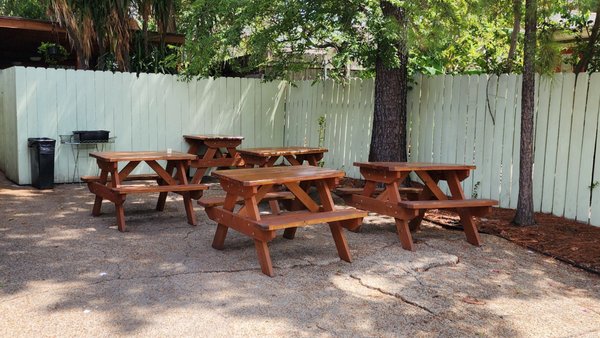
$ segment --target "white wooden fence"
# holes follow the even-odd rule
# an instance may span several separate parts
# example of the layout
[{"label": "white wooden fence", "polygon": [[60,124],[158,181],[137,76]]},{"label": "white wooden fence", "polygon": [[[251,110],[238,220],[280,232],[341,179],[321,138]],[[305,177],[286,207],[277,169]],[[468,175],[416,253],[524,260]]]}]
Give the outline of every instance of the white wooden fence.
[{"label": "white wooden fence", "polygon": [[[372,80],[352,80],[346,83],[300,81],[290,85],[284,82],[264,83],[255,79],[229,78],[182,82],[170,75],[156,75],[44,69],[15,67],[0,72],[0,167],[10,179],[21,184],[30,183],[27,137],[54,137],[82,129],[108,129],[118,138],[108,150],[187,149],[181,135],[188,133],[224,133],[245,135],[244,146],[319,145],[319,134],[323,136],[322,145],[330,149],[324,158],[325,166],[345,170],[349,176],[360,178],[353,161],[367,161],[371,134],[374,84]],[[468,195],[497,199],[503,207],[516,208],[518,193],[521,78],[517,75],[416,77],[408,98],[410,161],[474,163],[478,167],[463,184]],[[536,210],[600,225],[600,73],[590,75],[557,74],[552,77],[538,77],[536,92],[536,119],[534,181],[534,201]],[[73,175],[74,160],[71,146],[58,145],[56,159],[56,182],[70,182]],[[97,169],[84,150],[80,162],[80,175],[92,173]],[[324,127],[319,127],[319,118],[324,119]]]},{"label": "white wooden fence", "polygon": [[[30,168],[27,147],[27,137],[50,137],[59,140],[60,134],[70,134],[75,130],[91,130],[102,129],[111,131],[111,136],[116,136],[116,144],[106,145],[105,150],[157,150],[170,148],[185,152],[187,148],[182,134],[216,133],[233,134],[245,136],[244,147],[283,145],[284,107],[287,83],[283,82],[264,83],[256,79],[225,78],[183,82],[170,75],[119,73],[14,67],[0,72],[2,119],[0,125],[2,135],[0,151],[0,167],[10,179],[20,184],[30,184]],[[70,145],[57,144],[55,167],[55,182],[71,182],[74,174],[74,150]],[[97,167],[88,155],[89,147],[80,152],[79,175],[95,174]]]},{"label": "white wooden fence", "polygon": [[[410,161],[461,163],[473,163],[478,167],[463,184],[467,194],[478,197],[498,199],[502,207],[515,208],[518,201],[521,77],[517,75],[490,76],[486,75],[417,77],[408,97]],[[600,226],[600,119],[600,72],[592,75],[557,74],[552,77],[537,77],[534,184],[534,201],[536,210],[570,218]],[[373,107],[373,81],[354,80],[345,85],[326,82],[311,86],[309,82],[301,82],[290,88],[287,101],[285,142],[289,145],[296,144],[316,145],[319,138],[318,118],[323,116],[326,122],[324,146],[331,150],[325,157],[325,166],[346,170],[349,176],[358,178],[359,174],[351,164],[355,161],[366,161],[368,156]]]}]

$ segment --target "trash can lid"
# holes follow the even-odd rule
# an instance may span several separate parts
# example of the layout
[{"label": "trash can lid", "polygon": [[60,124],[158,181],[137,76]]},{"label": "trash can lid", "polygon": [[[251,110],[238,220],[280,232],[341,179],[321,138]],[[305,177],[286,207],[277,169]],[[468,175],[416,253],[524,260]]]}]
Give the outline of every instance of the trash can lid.
[{"label": "trash can lid", "polygon": [[39,144],[43,144],[47,145],[51,144],[55,144],[56,140],[51,138],[43,137],[39,138],[28,138],[28,147],[32,147],[34,145]]}]

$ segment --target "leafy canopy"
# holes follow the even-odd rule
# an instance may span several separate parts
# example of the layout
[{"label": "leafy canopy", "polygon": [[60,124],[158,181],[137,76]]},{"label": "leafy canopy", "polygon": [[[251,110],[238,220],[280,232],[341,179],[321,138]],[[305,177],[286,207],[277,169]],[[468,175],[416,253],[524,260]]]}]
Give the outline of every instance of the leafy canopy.
[{"label": "leafy canopy", "polygon": [[[267,78],[283,77],[314,64],[325,64],[331,69],[330,76],[344,76],[348,63],[355,62],[365,68],[364,75],[371,75],[376,57],[381,57],[391,66],[398,66],[397,41],[404,41],[410,54],[410,70],[428,74],[483,72],[498,72],[508,52],[512,21],[509,0],[495,2],[487,0],[436,0],[388,1],[403,8],[407,18],[405,27],[383,15],[380,0],[194,0],[181,12],[184,29],[187,33],[185,72],[192,75],[218,75],[225,63],[240,70],[263,69]],[[325,56],[314,54],[326,50]]]}]

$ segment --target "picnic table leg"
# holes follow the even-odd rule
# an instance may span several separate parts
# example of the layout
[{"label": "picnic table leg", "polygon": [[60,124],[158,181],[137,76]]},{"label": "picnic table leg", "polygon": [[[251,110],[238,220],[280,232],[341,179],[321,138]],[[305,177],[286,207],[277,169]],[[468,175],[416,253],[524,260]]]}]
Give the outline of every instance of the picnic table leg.
[{"label": "picnic table leg", "polygon": [[[166,198],[168,194],[168,192],[161,192],[158,199],[156,209],[158,211],[163,211],[165,206],[166,200]],[[171,176],[175,167],[174,168],[174,164],[170,160],[167,164],[166,168],[167,174],[168,172]],[[164,183],[160,178],[159,180],[159,184]]]},{"label": "picnic table leg", "polygon": [[124,211],[123,202],[119,202],[121,203],[115,203],[116,216],[117,220],[118,230],[121,232],[125,232],[126,227],[125,224],[125,218]]},{"label": "picnic table leg", "polygon": [[291,240],[295,238],[295,236],[297,229],[298,228],[294,227],[292,228],[286,228],[284,231],[283,237]]},{"label": "picnic table leg", "polygon": [[401,243],[401,246],[404,250],[413,251],[415,250],[414,245],[410,231],[409,225],[407,221],[402,219],[395,219],[395,223],[398,237]]},{"label": "picnic table leg", "polygon": [[[121,233],[126,231],[124,209],[123,205],[125,201],[126,195],[117,194],[118,197],[115,202],[114,201],[118,229]],[[105,168],[110,172],[111,178],[111,185],[114,189],[121,186],[121,177],[118,171],[118,163],[111,163],[109,168]]]},{"label": "picnic table leg", "polygon": [[[419,171],[417,174],[425,184],[423,190],[419,196],[418,200],[430,200],[435,197],[436,199],[441,200],[447,199],[445,195],[439,189],[438,185],[439,179],[437,178],[432,178],[427,172],[423,171]],[[415,231],[419,229],[425,214],[427,210],[419,210],[419,216],[410,221],[409,226],[411,231]],[[436,193],[434,193],[433,189],[436,189]]]},{"label": "picnic table leg", "polygon": [[[101,208],[103,199],[100,195],[96,195],[94,205],[92,211],[92,215],[95,216],[99,216],[101,213]],[[103,185],[106,185],[108,175],[108,171],[102,168],[99,183]]]},{"label": "picnic table leg", "polygon": [[[228,227],[220,223],[218,223],[214,238],[212,243],[212,247],[218,250],[223,250],[224,246],[224,242],[228,231]],[[231,194],[232,193],[227,193],[223,207],[225,210],[232,211],[234,210],[237,199],[237,195]]]},{"label": "picnic table leg", "polygon": [[[471,244],[477,246],[481,246],[481,241],[477,227],[475,223],[471,214],[468,209],[457,209],[457,213],[459,214],[467,240]],[[446,173],[446,179],[452,195],[452,199],[457,200],[465,199],[464,192],[460,184],[460,181],[456,172],[452,171]]]},{"label": "picnic table leg", "polygon": [[[340,222],[328,222],[338,253],[339,257],[343,260],[347,262],[352,262],[351,256],[345,235],[344,235],[342,226],[341,226]],[[324,211],[334,211],[334,203],[332,198],[331,193],[326,183],[322,181],[317,181],[316,184],[319,194],[322,205]]]},{"label": "picnic table leg", "polygon": [[255,239],[254,242],[262,272],[266,275],[273,277],[274,275],[272,263],[268,247],[267,242]]},{"label": "picnic table leg", "polygon": [[[182,195],[184,200],[184,204],[187,216],[188,224],[192,225],[196,225],[196,216],[193,207],[192,198],[191,200],[190,192],[183,192]],[[181,161],[177,161],[176,165],[177,167],[177,177],[179,184],[185,185],[188,184],[187,176],[186,171],[187,166]]]},{"label": "picnic table leg", "polygon": [[[402,248],[409,251],[413,251],[415,250],[413,241],[408,224],[408,220],[404,219],[395,218],[395,223],[396,227],[397,235],[400,241]],[[399,185],[397,181],[387,185],[387,197],[389,201],[397,205],[401,200],[399,189]]]},{"label": "picnic table leg", "polygon": [[338,253],[339,257],[343,260],[347,262],[352,262],[352,260],[348,245],[342,228],[338,222],[330,222],[329,225]]},{"label": "picnic table leg", "polygon": [[[269,204],[271,210],[274,215],[279,215],[281,212],[279,205],[279,202],[276,200],[271,200],[270,199]],[[297,228],[293,227],[295,228],[286,228],[284,231],[283,237],[287,239],[294,239]]]},{"label": "picnic table leg", "polygon": [[[409,223],[409,228],[411,231],[415,231],[419,230],[423,219],[426,212],[426,210],[420,210],[418,216],[412,219]],[[425,186],[419,196],[417,200],[430,200],[432,197],[432,195],[428,188]]]}]

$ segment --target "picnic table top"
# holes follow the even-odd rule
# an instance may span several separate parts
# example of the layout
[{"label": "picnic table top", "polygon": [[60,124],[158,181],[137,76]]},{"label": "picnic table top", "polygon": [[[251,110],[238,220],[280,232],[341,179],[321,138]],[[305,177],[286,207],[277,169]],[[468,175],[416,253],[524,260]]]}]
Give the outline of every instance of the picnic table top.
[{"label": "picnic table top", "polygon": [[418,162],[354,162],[354,166],[365,168],[392,171],[410,171],[437,170],[441,171],[456,170],[473,170],[477,167],[473,165],[461,164],[436,163]]},{"label": "picnic table top", "polygon": [[327,152],[328,150],[327,148],[315,147],[310,147],[293,146],[289,147],[272,147],[252,148],[238,149],[238,153],[265,157],[274,156],[298,155],[309,154],[317,154]]},{"label": "picnic table top", "polygon": [[276,167],[270,167],[228,170],[218,170],[213,172],[212,175],[220,179],[232,181],[240,183],[245,186],[256,186],[274,184],[283,184],[293,182],[334,178],[341,178],[345,176],[344,171],[311,166],[278,166]]},{"label": "picnic table top", "polygon": [[186,135],[182,136],[186,139],[197,140],[243,140],[244,138],[245,137],[241,136],[223,135],[219,134],[201,134],[197,135]]},{"label": "picnic table top", "polygon": [[93,152],[89,154],[89,156],[108,162],[133,161],[148,161],[171,160],[195,160],[197,156],[195,155],[174,151],[170,153],[166,151],[121,151],[117,152]]}]

